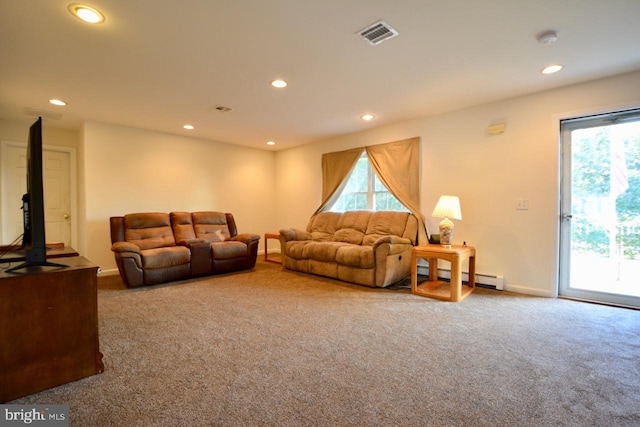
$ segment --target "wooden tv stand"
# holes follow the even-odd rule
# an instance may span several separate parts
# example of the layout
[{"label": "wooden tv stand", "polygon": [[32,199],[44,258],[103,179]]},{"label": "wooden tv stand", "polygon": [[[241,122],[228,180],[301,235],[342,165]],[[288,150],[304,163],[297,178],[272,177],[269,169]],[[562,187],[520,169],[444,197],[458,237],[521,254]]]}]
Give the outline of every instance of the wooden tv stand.
[{"label": "wooden tv stand", "polygon": [[0,388],[0,404],[53,387],[99,373],[104,370],[102,354],[99,350],[97,301],[97,277],[98,267],[82,256],[56,258],[55,262],[67,266],[63,268],[45,267],[28,267],[9,274],[0,268]]}]

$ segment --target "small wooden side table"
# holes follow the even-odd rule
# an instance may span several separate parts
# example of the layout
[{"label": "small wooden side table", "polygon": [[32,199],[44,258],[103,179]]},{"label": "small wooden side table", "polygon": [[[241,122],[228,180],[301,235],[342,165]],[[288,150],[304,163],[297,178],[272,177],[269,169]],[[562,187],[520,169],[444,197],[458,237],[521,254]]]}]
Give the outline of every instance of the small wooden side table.
[{"label": "small wooden side table", "polygon": [[275,259],[271,258],[271,260],[268,256],[268,250],[267,243],[268,239],[274,239],[279,240],[280,235],[279,233],[271,232],[266,232],[264,238],[264,260],[270,262],[282,264],[282,263],[281,259]]},{"label": "small wooden side table", "polygon": [[[411,269],[411,290],[413,294],[430,297],[446,301],[460,302],[474,290],[475,284],[475,248],[468,246],[451,245],[451,247],[447,247],[435,244],[417,246],[413,248],[412,252]],[[439,258],[451,262],[451,273],[450,282],[442,281],[438,280],[438,273],[437,262]],[[427,259],[429,266],[429,277],[428,281],[418,283],[417,278],[417,258],[422,258]],[[467,286],[462,284],[462,263],[468,259],[469,261],[469,278]]]}]

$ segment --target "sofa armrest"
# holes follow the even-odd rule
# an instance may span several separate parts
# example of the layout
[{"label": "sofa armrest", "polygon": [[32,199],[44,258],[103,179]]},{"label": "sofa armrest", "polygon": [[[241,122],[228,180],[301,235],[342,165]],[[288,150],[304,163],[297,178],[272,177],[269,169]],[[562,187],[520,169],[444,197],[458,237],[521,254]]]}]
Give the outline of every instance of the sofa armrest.
[{"label": "sofa armrest", "polygon": [[302,230],[293,228],[291,229],[280,229],[280,239],[285,242],[290,241],[298,241],[311,240],[313,236],[309,232]]},{"label": "sofa armrest", "polygon": [[248,245],[249,246],[252,242],[256,242],[259,241],[260,237],[261,236],[253,234],[247,233],[241,233],[228,239],[228,240],[233,241],[239,241],[244,243]]},{"label": "sofa armrest", "polygon": [[211,274],[212,270],[212,257],[211,244],[203,239],[189,239],[188,242],[189,242],[188,246],[191,252],[191,275],[194,277]]},{"label": "sofa armrest", "polygon": [[389,235],[378,238],[374,243],[373,248],[374,253],[380,245],[387,244],[389,245],[389,255],[406,251],[408,247],[409,248],[413,246],[410,239],[404,238],[398,236],[392,235]]},{"label": "sofa armrest", "polygon": [[140,255],[141,253],[140,248],[136,245],[132,243],[128,242],[121,241],[113,244],[111,248],[112,251],[118,253],[122,254],[127,252],[131,252]]},{"label": "sofa armrest", "polygon": [[373,249],[375,260],[375,287],[385,287],[409,276],[411,269],[411,253],[413,246],[410,239],[400,237],[393,235],[379,237],[373,244]]},{"label": "sofa armrest", "polygon": [[[134,287],[142,284],[142,256],[140,248],[135,244],[128,242],[121,241],[113,244],[111,249],[114,253],[118,267],[124,280],[128,287]],[[130,280],[130,276],[136,278]],[[134,285],[129,283],[137,283]]]}]

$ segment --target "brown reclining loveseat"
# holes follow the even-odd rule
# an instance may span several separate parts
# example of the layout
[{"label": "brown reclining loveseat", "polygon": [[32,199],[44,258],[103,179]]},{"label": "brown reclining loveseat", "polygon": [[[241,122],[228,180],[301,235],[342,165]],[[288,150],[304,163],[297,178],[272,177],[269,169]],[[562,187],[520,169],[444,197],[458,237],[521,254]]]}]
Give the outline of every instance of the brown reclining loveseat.
[{"label": "brown reclining loveseat", "polygon": [[238,234],[233,214],[218,212],[173,212],[169,213],[134,213],[110,218],[112,250],[122,279],[126,286],[130,288],[161,283],[194,277],[248,269],[255,267],[260,236],[246,233]]}]

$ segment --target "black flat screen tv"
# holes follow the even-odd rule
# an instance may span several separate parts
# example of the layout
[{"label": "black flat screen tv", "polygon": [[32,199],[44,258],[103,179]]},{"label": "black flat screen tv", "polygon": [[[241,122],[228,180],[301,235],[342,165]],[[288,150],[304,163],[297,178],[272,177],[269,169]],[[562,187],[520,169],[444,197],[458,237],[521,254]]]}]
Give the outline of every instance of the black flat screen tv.
[{"label": "black flat screen tv", "polygon": [[25,253],[25,262],[5,271],[10,272],[34,266],[67,267],[60,264],[47,262],[46,255],[45,219],[44,200],[42,134],[42,118],[40,117],[30,128],[27,151],[27,193],[22,197],[23,221],[24,232],[22,242],[22,249]]}]

